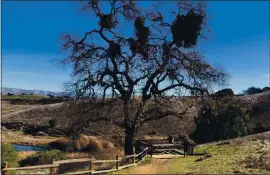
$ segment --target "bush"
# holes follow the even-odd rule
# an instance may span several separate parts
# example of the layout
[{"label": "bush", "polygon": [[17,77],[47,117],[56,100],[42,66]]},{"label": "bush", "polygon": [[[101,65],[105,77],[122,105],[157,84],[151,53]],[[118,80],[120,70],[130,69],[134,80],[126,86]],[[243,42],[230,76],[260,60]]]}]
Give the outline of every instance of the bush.
[{"label": "bush", "polygon": [[73,149],[73,144],[72,140],[67,138],[62,138],[64,139],[60,139],[50,142],[48,145],[48,147],[51,149],[55,149],[60,150],[65,152],[72,151]]},{"label": "bush", "polygon": [[29,166],[38,165],[51,164],[52,159],[55,160],[62,160],[66,159],[66,155],[62,152],[58,150],[53,150],[49,151],[39,152],[32,155],[23,160],[20,161],[20,165],[23,166]]},{"label": "bush", "polygon": [[1,144],[1,164],[2,166],[4,162],[8,162],[8,167],[16,167],[18,166],[19,156],[15,149],[12,145],[6,144]]},{"label": "bush", "polygon": [[213,100],[209,101],[207,105],[200,110],[199,116],[196,120],[195,118],[196,128],[192,136],[192,137],[197,143],[201,143],[220,140],[223,139],[228,139],[235,138],[241,136],[248,135],[251,131],[251,119],[249,115],[249,109],[244,107],[246,106],[242,102],[238,100],[228,99],[220,99],[216,101]]},{"label": "bush", "polygon": [[114,148],[114,144],[110,142],[106,141],[102,141],[102,147],[107,149],[112,148]]},{"label": "bush", "polygon": [[216,92],[214,96],[217,97],[233,96],[234,96],[234,93],[232,89],[226,88],[227,89],[223,89],[217,92]]},{"label": "bush", "polygon": [[252,95],[253,94],[261,93],[262,91],[262,89],[254,87],[252,87],[248,88],[245,92],[244,90],[244,94]]},{"label": "bush", "polygon": [[270,90],[270,87],[264,87],[262,90],[263,92],[266,91]]},{"label": "bush", "polygon": [[57,120],[55,119],[51,119],[50,121],[49,119],[49,124],[52,128],[56,127],[57,123]]},{"label": "bush", "polygon": [[81,135],[80,135],[78,139],[75,142],[75,148],[79,151],[96,152],[101,151],[102,149],[102,145],[101,141],[97,140],[97,138]]}]

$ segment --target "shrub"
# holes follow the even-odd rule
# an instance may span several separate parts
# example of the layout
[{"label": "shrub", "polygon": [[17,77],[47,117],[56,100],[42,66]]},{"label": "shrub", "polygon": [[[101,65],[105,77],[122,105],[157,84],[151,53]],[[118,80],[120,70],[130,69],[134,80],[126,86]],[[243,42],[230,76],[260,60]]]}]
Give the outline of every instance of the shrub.
[{"label": "shrub", "polygon": [[63,139],[60,139],[53,141],[48,144],[48,147],[51,149],[55,149],[60,150],[65,152],[72,151],[73,149],[73,143],[71,139],[65,138],[61,138]]},{"label": "shrub", "polygon": [[263,92],[266,91],[270,90],[270,87],[264,87],[262,90]]},{"label": "shrub", "polygon": [[248,89],[244,91],[244,94],[252,95],[253,94],[261,93],[262,91],[262,89],[254,87],[249,87]]},{"label": "shrub", "polygon": [[112,136],[112,137],[114,145],[118,147],[123,146],[124,146],[124,144],[125,142],[123,137],[115,135]]},{"label": "shrub", "polygon": [[52,119],[50,121],[49,119],[49,124],[53,129],[57,124],[57,120],[56,119]]},{"label": "shrub", "polygon": [[16,167],[18,166],[19,156],[15,149],[12,145],[6,144],[1,144],[1,164],[2,166],[4,162],[8,162],[8,167]]},{"label": "shrub", "polygon": [[112,148],[114,148],[114,144],[110,142],[106,141],[102,141],[102,147],[107,149]]},{"label": "shrub", "polygon": [[234,96],[234,93],[232,89],[226,88],[227,89],[223,89],[217,92],[216,92],[214,96],[217,97],[233,96]]},{"label": "shrub", "polygon": [[52,150],[50,151],[38,152],[30,156],[25,159],[20,161],[20,165],[23,166],[41,165],[47,164],[51,164],[52,159],[55,160],[62,160],[66,159],[66,155],[62,152],[58,150]]},{"label": "shrub", "polygon": [[85,151],[92,152],[101,151],[102,149],[102,145],[101,141],[97,140],[97,138],[92,137],[88,136],[80,135],[76,141],[75,142],[75,146],[78,151]]},{"label": "shrub", "polygon": [[251,119],[249,115],[249,109],[245,107],[245,106],[242,102],[238,100],[228,99],[220,99],[218,100],[212,100],[207,103],[207,105],[202,108],[199,113],[199,117],[195,119],[196,127],[192,137],[196,142],[200,143],[214,141],[224,139],[228,139],[246,135],[251,133]]}]

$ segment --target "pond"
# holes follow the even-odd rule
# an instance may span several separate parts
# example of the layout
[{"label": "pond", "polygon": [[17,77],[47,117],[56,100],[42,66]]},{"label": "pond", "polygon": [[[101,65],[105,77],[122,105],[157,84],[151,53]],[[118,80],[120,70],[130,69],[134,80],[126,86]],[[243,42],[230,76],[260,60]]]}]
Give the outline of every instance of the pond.
[{"label": "pond", "polygon": [[26,145],[12,144],[12,145],[16,150],[17,151],[45,151],[49,149],[45,147],[36,146]]}]

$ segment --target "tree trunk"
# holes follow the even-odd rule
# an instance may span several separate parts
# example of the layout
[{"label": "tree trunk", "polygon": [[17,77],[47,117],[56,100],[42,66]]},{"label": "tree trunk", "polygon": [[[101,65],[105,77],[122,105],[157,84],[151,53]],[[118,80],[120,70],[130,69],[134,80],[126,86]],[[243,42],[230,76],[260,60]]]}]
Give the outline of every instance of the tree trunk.
[{"label": "tree trunk", "polygon": [[130,155],[134,154],[134,148],[133,150],[134,144],[133,140],[134,138],[134,131],[133,127],[134,121],[132,121],[132,120],[129,113],[129,100],[125,100],[124,103],[123,109],[124,115],[124,119],[125,135],[125,139],[124,154],[126,155]]},{"label": "tree trunk", "polygon": [[125,137],[125,141],[124,152],[125,155],[130,155],[134,154],[134,150],[133,137],[132,135],[127,135],[126,133]]}]

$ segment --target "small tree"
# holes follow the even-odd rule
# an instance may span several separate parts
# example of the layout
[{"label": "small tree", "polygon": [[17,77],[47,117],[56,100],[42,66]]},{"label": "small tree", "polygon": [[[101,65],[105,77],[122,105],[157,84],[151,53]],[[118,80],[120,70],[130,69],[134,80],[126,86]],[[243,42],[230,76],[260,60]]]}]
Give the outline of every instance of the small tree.
[{"label": "small tree", "polygon": [[228,139],[246,135],[251,133],[251,119],[249,115],[249,108],[245,107],[244,103],[239,100],[234,99],[230,97],[216,100],[209,100],[207,104],[201,109],[199,113],[199,117],[195,119],[196,127],[192,137],[198,143],[214,141],[222,139]]},{"label": "small tree", "polygon": [[251,87],[244,91],[244,94],[249,95],[260,93],[263,91],[259,88],[253,87]]},{"label": "small tree", "polygon": [[[172,115],[173,116],[181,117],[186,111],[189,106],[179,111],[175,110],[173,104],[169,102],[170,97],[180,98],[184,92],[203,95],[208,93],[208,89],[213,85],[220,83],[226,82],[226,74],[214,68],[204,59],[202,54],[195,50],[199,39],[207,37],[203,30],[206,25],[206,21],[205,4],[201,2],[181,1],[169,1],[171,15],[174,19],[166,21],[164,17],[164,13],[161,9],[163,1],[153,2],[151,6],[145,8],[141,6],[135,1],[112,0],[106,1],[90,0],[83,3],[83,10],[92,12],[92,16],[97,19],[98,23],[96,28],[86,32],[84,36],[76,39],[70,35],[66,35],[62,37],[64,41],[63,47],[70,55],[61,62],[65,64],[71,64],[73,68],[73,81],[67,84],[68,91],[75,91],[78,97],[89,96],[95,99],[102,97],[103,101],[108,97],[119,102],[122,106],[123,115],[121,120],[116,121],[108,116],[99,115],[95,118],[91,118],[86,122],[104,121],[109,121],[124,129],[125,137],[125,154],[133,154],[133,147],[135,136],[139,128],[147,122]],[[133,97],[136,96],[140,96],[139,100]],[[134,33],[130,34],[133,28]]]},{"label": "small tree", "polygon": [[214,96],[217,97],[222,97],[220,98],[227,96],[234,96],[234,93],[232,89],[226,88],[227,89],[223,89],[217,92],[216,92]]},{"label": "small tree", "polygon": [[261,90],[264,92],[265,91],[269,91],[270,89],[270,87],[265,87]]},{"label": "small tree", "polygon": [[6,94],[9,96],[13,96],[15,94],[10,93]]}]

